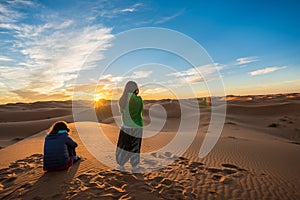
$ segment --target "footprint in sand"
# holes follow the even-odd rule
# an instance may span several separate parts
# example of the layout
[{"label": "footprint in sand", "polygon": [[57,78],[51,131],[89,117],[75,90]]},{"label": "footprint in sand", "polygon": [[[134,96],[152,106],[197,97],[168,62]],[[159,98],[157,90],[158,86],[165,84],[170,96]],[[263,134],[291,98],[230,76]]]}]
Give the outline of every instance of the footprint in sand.
[{"label": "footprint in sand", "polygon": [[24,184],[19,188],[28,189],[32,187],[32,184],[30,183],[26,183]]},{"label": "footprint in sand", "polygon": [[151,153],[150,155],[156,158],[158,157],[156,151],[155,153]]},{"label": "footprint in sand", "polygon": [[79,179],[81,181],[85,182],[89,182],[89,180],[95,175],[91,173],[84,173],[80,175],[76,178]]},{"label": "footprint in sand", "polygon": [[164,155],[169,158],[173,155],[172,154],[171,152],[165,152]]},{"label": "footprint in sand", "polygon": [[232,164],[225,164],[227,163],[221,165],[226,168],[228,168],[235,169],[239,171],[246,171],[248,170],[244,169]]},{"label": "footprint in sand", "polygon": [[142,161],[143,163],[147,165],[154,166],[158,164],[158,162],[154,160],[152,160],[146,159]]},{"label": "footprint in sand", "polygon": [[42,165],[42,161],[43,155],[41,154],[34,154],[30,156],[20,160],[18,160],[14,162],[9,165],[9,168],[5,168],[0,170],[0,180],[1,182],[0,187],[0,191],[5,193],[6,192],[9,196],[6,197],[13,197],[17,193],[21,191],[23,192],[27,190],[33,186],[29,183],[24,183],[24,184],[19,187],[18,188],[18,189],[11,192],[10,189],[14,185],[17,178],[21,175],[28,175],[28,173],[34,173],[35,169],[41,167]]},{"label": "footprint in sand", "polygon": [[191,187],[187,188],[183,191],[183,195],[187,198],[184,199],[188,198],[189,199],[197,199],[197,195],[196,195]]},{"label": "footprint in sand", "polygon": [[165,178],[160,182],[160,183],[165,186],[171,186],[173,182],[169,179]]},{"label": "footprint in sand", "polygon": [[153,186],[157,186],[164,178],[165,177],[158,176],[152,179],[149,179],[149,184]]},{"label": "footprint in sand", "polygon": [[217,181],[221,183],[228,184],[233,183],[233,179],[232,178],[220,175],[214,175],[212,178],[212,179]]},{"label": "footprint in sand", "polygon": [[177,162],[178,162],[178,164],[188,165],[188,159],[184,157],[180,157],[182,156],[178,157],[178,159],[174,161]]},{"label": "footprint in sand", "polygon": [[223,172],[227,175],[233,174],[237,172],[236,170],[228,169],[223,169]]},{"label": "footprint in sand", "polygon": [[196,173],[204,169],[203,165],[204,165],[203,163],[199,162],[191,162],[187,167],[190,171],[192,173]]},{"label": "footprint in sand", "polygon": [[212,173],[216,173],[223,172],[223,170],[218,168],[214,168],[210,167],[212,168],[206,168],[207,171]]}]

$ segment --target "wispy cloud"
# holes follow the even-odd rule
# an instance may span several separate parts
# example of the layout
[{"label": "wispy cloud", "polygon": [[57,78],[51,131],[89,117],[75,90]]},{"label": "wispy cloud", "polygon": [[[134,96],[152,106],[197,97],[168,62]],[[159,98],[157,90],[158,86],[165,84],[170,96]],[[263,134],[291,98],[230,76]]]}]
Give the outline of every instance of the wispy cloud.
[{"label": "wispy cloud", "polygon": [[[135,80],[142,79],[148,77],[152,74],[152,71],[136,71],[131,74],[124,76],[119,76],[110,74],[102,75],[96,83],[96,81],[92,82],[89,84],[82,84],[74,86],[69,87],[67,91],[73,91],[74,87],[76,87],[76,91],[85,94],[85,98],[92,98],[94,97],[95,99],[108,98],[111,96],[115,97],[115,95],[119,95],[121,93],[126,82],[130,80]],[[158,88],[155,88],[157,89],[147,91],[143,91],[143,94],[149,94],[152,92],[159,93],[165,91]]]},{"label": "wispy cloud", "polygon": [[259,75],[266,74],[282,69],[287,68],[287,66],[283,66],[279,67],[275,66],[276,67],[269,67],[262,69],[256,70],[248,73],[252,76],[256,76]]},{"label": "wispy cloud", "polygon": [[285,83],[295,83],[299,82],[300,84],[300,79],[295,79],[293,80],[289,80],[283,82]]},{"label": "wispy cloud", "polygon": [[187,70],[176,72],[168,74],[168,76],[174,76],[178,78],[182,78],[185,81],[189,83],[197,83],[201,82],[214,80],[220,78],[218,73],[216,72],[219,70],[223,68],[223,66],[217,63],[213,64],[209,64],[201,66],[195,68],[191,68]]},{"label": "wispy cloud", "polygon": [[131,74],[126,76],[115,76],[111,74],[106,74],[99,78],[98,84],[106,86],[112,86],[113,84],[117,84],[123,81],[125,81],[131,79],[139,79],[149,77],[152,72],[153,71],[136,71]]},{"label": "wispy cloud", "polygon": [[185,10],[186,9],[183,9],[181,10],[176,13],[172,15],[163,17],[160,19],[154,22],[154,24],[162,24],[171,20],[183,14]]},{"label": "wispy cloud", "polygon": [[[13,55],[18,57],[18,60],[11,57],[0,55],[0,61],[9,61],[16,60],[18,63],[13,66],[3,66],[0,68],[1,78],[0,76],[1,87],[7,89],[22,98],[28,99],[31,93],[33,100],[47,96],[50,97],[58,97],[59,92],[63,94],[65,87],[77,78],[77,73],[81,68],[87,57],[93,52],[97,57],[89,58],[89,64],[85,65],[85,69],[94,67],[96,62],[103,58],[102,52],[110,46],[110,42],[113,37],[111,33],[111,28],[103,27],[103,25],[86,25],[67,18],[63,18],[58,15],[56,20],[44,20],[37,19],[36,21],[41,23],[31,24],[27,24],[20,21],[20,16],[24,16],[22,12],[14,9],[18,5],[33,6],[29,1],[19,1],[14,1],[9,4],[0,4],[0,9],[1,13],[0,18],[5,20],[0,22],[0,28],[7,30],[11,36],[11,46],[6,47]],[[8,15],[13,15],[9,21]],[[66,97],[62,94],[61,97]]]},{"label": "wispy cloud", "polygon": [[141,3],[137,3],[129,7],[119,10],[121,12],[133,12],[137,11],[137,8],[143,5]]},{"label": "wispy cloud", "polygon": [[137,72],[133,72],[133,74],[128,78],[136,79],[149,77],[150,74],[152,74],[152,71],[135,71]]},{"label": "wispy cloud", "polygon": [[101,84],[108,84],[117,83],[123,80],[125,78],[121,76],[113,76],[112,74],[108,74],[106,75],[102,75],[104,76],[100,77],[99,82]]},{"label": "wispy cloud", "polygon": [[21,89],[17,90],[13,90],[10,92],[14,93],[20,97],[21,97],[22,101],[36,101],[45,100],[43,101],[58,99],[62,100],[66,100],[70,98],[70,94],[68,94],[60,92],[42,93],[31,90],[26,90]]},{"label": "wispy cloud", "polygon": [[26,0],[12,0],[7,2],[10,4],[15,5],[17,4],[23,6],[23,5],[28,6],[34,6],[35,5],[32,1]]},{"label": "wispy cloud", "polygon": [[108,18],[115,18],[121,15],[126,13],[130,13],[137,12],[139,7],[140,7],[144,4],[139,3],[135,3],[137,4],[134,4],[130,6],[122,8],[118,7],[111,7],[113,8],[106,10],[108,9],[101,10],[99,14],[101,17]]},{"label": "wispy cloud", "polygon": [[256,62],[258,61],[258,57],[256,56],[251,56],[249,57],[245,57],[236,59],[236,61],[235,65],[241,65],[251,63]]},{"label": "wispy cloud", "polygon": [[166,88],[158,87],[156,88],[152,88],[146,89],[140,92],[142,92],[142,94],[157,94],[162,93],[168,91]]},{"label": "wispy cloud", "polygon": [[12,59],[5,56],[0,56],[0,61],[12,61]]},{"label": "wispy cloud", "polygon": [[22,15],[21,13],[16,11],[12,9],[10,9],[9,5],[5,4],[0,4],[0,21],[3,23],[9,23],[16,22],[20,17],[21,19]]},{"label": "wispy cloud", "polygon": [[[111,29],[97,26],[91,26],[82,28],[80,31],[74,31],[64,28],[54,30],[50,27],[56,27],[51,25],[46,28],[42,27],[39,31],[36,32],[36,36],[34,38],[30,32],[41,27],[31,27],[28,29],[25,28],[22,35],[18,34],[18,37],[25,38],[25,42],[21,40],[16,41],[16,44],[21,51],[22,54],[27,57],[25,65],[30,66],[31,75],[30,80],[30,85],[36,90],[53,90],[62,87],[64,83],[73,79],[76,77],[76,73],[82,66],[87,56],[89,56],[94,50],[99,51],[98,58],[95,58],[94,62],[102,58],[101,51],[105,50],[110,45],[109,42],[112,37],[110,33]],[[65,21],[61,24],[57,25],[65,28]],[[91,64],[90,66],[84,65],[87,67],[93,67]],[[51,83],[49,84],[40,84],[42,83]],[[20,65],[24,65],[24,63],[20,63]],[[31,37],[29,40],[29,34]]]}]

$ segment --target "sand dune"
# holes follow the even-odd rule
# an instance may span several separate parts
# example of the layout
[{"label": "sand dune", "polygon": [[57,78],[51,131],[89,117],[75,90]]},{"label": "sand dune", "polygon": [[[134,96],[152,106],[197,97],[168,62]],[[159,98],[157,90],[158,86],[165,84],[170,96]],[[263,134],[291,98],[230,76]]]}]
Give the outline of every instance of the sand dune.
[{"label": "sand dune", "polygon": [[[299,116],[298,112],[300,103],[298,94],[289,94],[285,96],[281,95],[251,96],[252,99],[238,98],[228,102],[226,122],[221,137],[213,150],[205,158],[199,159],[198,154],[210,121],[210,107],[201,107],[201,121],[198,132],[193,142],[183,155],[179,155],[174,151],[158,151],[174,138],[180,122],[179,107],[176,103],[169,100],[157,101],[145,101],[145,114],[144,119],[146,126],[155,120],[159,121],[163,118],[152,104],[158,103],[167,110],[167,121],[158,134],[144,139],[142,145],[142,152],[145,156],[141,156],[141,173],[131,173],[129,164],[125,166],[127,172],[121,172],[98,161],[95,157],[103,159],[109,155],[112,162],[119,129],[106,106],[102,115],[102,123],[80,122],[83,128],[81,134],[90,134],[95,127],[101,127],[106,137],[111,142],[113,149],[103,143],[103,139],[99,139],[96,146],[99,155],[93,155],[83,144],[84,140],[79,136],[74,123],[69,123],[72,130],[71,136],[79,143],[78,154],[83,158],[81,162],[77,163],[67,171],[50,173],[43,173],[42,168],[43,143],[50,123],[59,119],[65,119],[72,120],[72,116],[68,115],[69,103],[64,107],[61,103],[50,103],[51,109],[42,106],[29,109],[30,116],[26,118],[26,110],[21,110],[27,105],[8,105],[0,108],[0,116],[4,120],[0,122],[1,139],[25,138],[17,142],[8,142],[6,147],[0,150],[0,199],[135,199],[300,199],[300,164],[299,160],[300,150]],[[162,167],[162,162],[170,161],[167,165]],[[145,132],[152,131],[152,127],[147,127]],[[151,168],[160,170],[147,171]],[[193,114],[188,120],[193,120]]]},{"label": "sand dune", "polygon": [[228,104],[227,109],[227,119],[228,123],[233,123],[239,126],[241,126],[264,133],[268,133],[272,135],[278,136],[295,141],[300,142],[300,131],[299,127],[300,121],[300,116],[299,112],[300,108],[300,101],[293,101],[291,102],[273,102],[268,104],[264,103],[263,105],[244,105]]},{"label": "sand dune", "polygon": [[4,111],[0,112],[0,121],[3,122],[10,122],[29,121],[47,119],[65,116],[70,115],[72,115],[72,110],[69,108],[36,108],[38,109],[30,110],[20,110]]},{"label": "sand dune", "polygon": [[66,115],[68,116],[49,118],[51,119],[37,120],[28,121],[12,122],[4,122],[0,123],[0,145],[2,148],[12,144],[37,133],[43,130],[47,129],[55,122],[60,120],[64,120],[68,122],[74,121],[72,115]]},{"label": "sand dune", "polygon": [[21,103],[13,104],[0,105],[0,147],[2,148],[15,143],[27,137],[49,128],[53,123],[59,120],[64,120],[68,122],[73,122],[71,102],[39,102],[28,104]]}]

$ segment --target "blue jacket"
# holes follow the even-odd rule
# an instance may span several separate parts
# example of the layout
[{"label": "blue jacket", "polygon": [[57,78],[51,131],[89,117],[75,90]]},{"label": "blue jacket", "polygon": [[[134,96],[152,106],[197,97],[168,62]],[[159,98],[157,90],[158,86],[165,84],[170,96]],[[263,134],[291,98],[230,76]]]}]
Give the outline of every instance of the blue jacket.
[{"label": "blue jacket", "polygon": [[67,145],[74,148],[77,147],[77,143],[72,140],[69,136],[67,132],[66,131],[62,133],[52,134],[50,134],[46,136],[44,146],[44,168],[47,169],[51,169],[64,166],[69,160],[70,158],[68,151]]}]

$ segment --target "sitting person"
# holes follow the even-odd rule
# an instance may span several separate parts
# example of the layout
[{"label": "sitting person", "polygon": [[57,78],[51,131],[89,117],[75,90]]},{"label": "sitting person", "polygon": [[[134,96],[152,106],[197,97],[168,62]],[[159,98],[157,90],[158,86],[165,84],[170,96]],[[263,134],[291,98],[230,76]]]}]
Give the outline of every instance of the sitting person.
[{"label": "sitting person", "polygon": [[44,155],[43,159],[44,163],[43,167],[44,171],[56,171],[65,170],[72,166],[76,161],[80,160],[80,158],[76,156],[76,153],[75,148],[78,146],[76,142],[72,140],[68,133],[70,130],[68,127],[67,123],[63,121],[59,121],[54,124],[50,133],[46,136],[44,146]]}]

